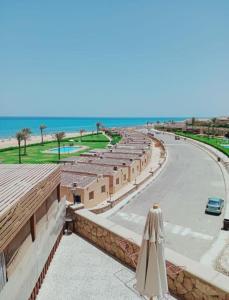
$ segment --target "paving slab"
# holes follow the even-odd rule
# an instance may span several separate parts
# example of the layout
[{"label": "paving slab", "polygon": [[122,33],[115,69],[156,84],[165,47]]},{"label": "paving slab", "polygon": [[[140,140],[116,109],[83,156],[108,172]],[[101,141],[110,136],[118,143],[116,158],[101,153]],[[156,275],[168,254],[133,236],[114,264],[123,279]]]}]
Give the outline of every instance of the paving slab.
[{"label": "paving slab", "polygon": [[[129,300],[146,299],[138,294],[134,287],[135,281],[135,272],[124,266],[116,260],[80,237],[74,234],[67,236],[63,236],[59,246],[52,261],[37,298],[39,300],[78,300],[76,299],[85,300],[103,300],[108,299]],[[169,295],[165,299],[176,299]]]}]

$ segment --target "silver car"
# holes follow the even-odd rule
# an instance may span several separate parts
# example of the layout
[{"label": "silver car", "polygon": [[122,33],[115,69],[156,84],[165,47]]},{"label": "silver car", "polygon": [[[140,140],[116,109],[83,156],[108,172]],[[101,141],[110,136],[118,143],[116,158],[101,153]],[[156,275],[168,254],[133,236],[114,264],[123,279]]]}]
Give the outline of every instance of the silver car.
[{"label": "silver car", "polygon": [[222,211],[224,204],[224,200],[216,197],[211,197],[213,198],[208,198],[208,202],[206,206],[205,213],[208,213],[220,215],[222,212]]}]

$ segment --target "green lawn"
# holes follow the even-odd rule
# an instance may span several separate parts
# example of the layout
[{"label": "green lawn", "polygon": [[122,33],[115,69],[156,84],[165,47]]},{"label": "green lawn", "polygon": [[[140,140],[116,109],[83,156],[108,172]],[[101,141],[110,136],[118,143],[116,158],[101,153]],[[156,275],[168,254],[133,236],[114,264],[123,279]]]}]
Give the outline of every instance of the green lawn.
[{"label": "green lawn", "polygon": [[191,138],[212,146],[219,150],[228,156],[229,156],[229,148],[226,148],[222,146],[222,144],[228,144],[223,140],[222,138],[212,137],[203,136],[190,133],[178,132],[176,132],[176,134]]},{"label": "green lawn", "polygon": [[110,136],[112,139],[111,144],[113,144],[113,145],[118,143],[121,139],[121,136],[117,134],[110,134]]},{"label": "green lawn", "polygon": [[[27,155],[22,155],[22,163],[56,163],[58,160],[58,154],[53,154],[43,153],[43,151],[48,150],[52,148],[57,148],[57,141],[52,142],[47,142],[43,145],[37,144],[27,146]],[[106,148],[109,141],[105,135],[101,134],[92,134],[90,135],[86,135],[82,137],[82,142],[80,137],[64,139],[61,143],[62,147],[64,145],[68,146],[72,144],[77,145],[87,146],[88,149],[75,153],[65,154],[61,154],[61,158],[73,156],[77,156],[84,152],[92,149],[101,148]],[[18,148],[14,147],[16,148],[10,149],[0,149],[0,161],[3,163],[18,163]],[[22,153],[24,153],[24,149],[22,147]],[[73,139],[75,142],[68,141]]]}]

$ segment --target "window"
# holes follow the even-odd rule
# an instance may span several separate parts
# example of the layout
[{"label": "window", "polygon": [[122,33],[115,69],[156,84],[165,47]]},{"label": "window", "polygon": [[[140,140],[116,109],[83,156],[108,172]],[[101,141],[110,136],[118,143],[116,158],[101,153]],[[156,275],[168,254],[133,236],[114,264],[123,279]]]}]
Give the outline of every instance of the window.
[{"label": "window", "polygon": [[124,181],[126,181],[126,173],[124,176]]},{"label": "window", "polygon": [[134,173],[134,168],[132,168],[132,173]]},{"label": "window", "polygon": [[102,193],[106,192],[106,188],[104,184],[102,187],[101,185],[101,191]]},{"label": "window", "polygon": [[119,182],[119,178],[116,179],[116,183],[118,186]]},{"label": "window", "polygon": [[146,160],[145,158],[145,162],[146,164]]},{"label": "window", "polygon": [[139,166],[137,166],[137,171],[139,171]]},{"label": "window", "polygon": [[94,198],[94,191],[93,191],[89,193],[89,200],[95,199]]}]

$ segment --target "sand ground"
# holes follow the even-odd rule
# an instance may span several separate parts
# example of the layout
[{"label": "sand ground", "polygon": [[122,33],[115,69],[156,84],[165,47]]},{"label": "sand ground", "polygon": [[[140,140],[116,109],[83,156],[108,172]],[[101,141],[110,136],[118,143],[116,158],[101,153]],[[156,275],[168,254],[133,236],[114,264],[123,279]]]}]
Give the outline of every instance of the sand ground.
[{"label": "sand ground", "polygon": [[[15,138],[10,138],[6,139],[1,139],[0,142],[0,149],[16,146],[18,145],[17,139]],[[39,143],[41,140],[41,136],[39,135],[33,136],[33,135],[28,139],[27,144]],[[78,132],[70,132],[65,134],[65,137],[68,138],[79,136],[81,134]],[[54,134],[45,134],[44,137],[44,141],[48,141],[55,140]],[[90,133],[92,132],[84,132],[83,135],[85,135]]]}]

